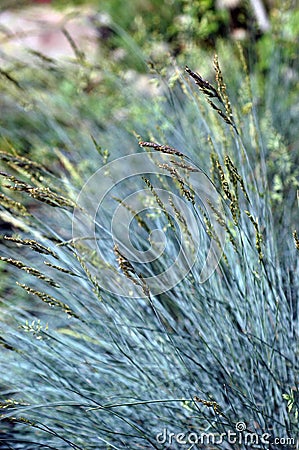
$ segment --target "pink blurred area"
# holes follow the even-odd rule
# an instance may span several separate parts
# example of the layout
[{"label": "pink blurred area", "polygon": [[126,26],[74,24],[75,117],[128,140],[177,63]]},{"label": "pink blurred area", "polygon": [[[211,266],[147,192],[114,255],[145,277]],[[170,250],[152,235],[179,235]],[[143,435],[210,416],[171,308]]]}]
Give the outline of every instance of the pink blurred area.
[{"label": "pink blurred area", "polygon": [[51,5],[51,0],[34,0],[31,6],[24,8],[10,10],[6,10],[0,13],[0,60],[6,59],[5,57],[10,56],[22,59],[28,57],[28,49],[39,52],[48,57],[59,59],[68,59],[74,57],[74,51],[69,41],[63,33],[65,28],[80,50],[82,50],[90,60],[94,59],[96,54],[99,41],[97,31],[90,18],[95,14],[90,8],[84,7],[67,9],[63,11],[54,9]]}]

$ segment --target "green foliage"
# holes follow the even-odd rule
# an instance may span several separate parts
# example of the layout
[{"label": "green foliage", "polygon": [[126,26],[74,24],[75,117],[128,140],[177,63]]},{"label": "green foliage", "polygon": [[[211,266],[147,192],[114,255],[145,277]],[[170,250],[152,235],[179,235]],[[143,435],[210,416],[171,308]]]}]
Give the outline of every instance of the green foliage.
[{"label": "green foliage", "polygon": [[298,421],[299,416],[298,401],[298,392],[296,389],[296,388],[291,390],[290,394],[283,394],[283,398],[287,401],[288,410],[289,412],[294,414],[294,419],[297,423]]},{"label": "green foliage", "polygon": [[[2,74],[2,138],[0,216],[4,230],[1,240],[1,269],[5,275],[2,282],[0,358],[2,370],[1,416],[7,436],[0,435],[1,445],[26,450],[39,447],[60,449],[165,448],[155,437],[166,428],[170,432],[223,433],[236,430],[237,423],[245,422],[247,431],[297,439],[298,429],[298,331],[299,327],[298,240],[297,168],[298,142],[295,125],[299,76],[286,77],[288,70],[297,67],[275,44],[263,68],[260,61],[249,71],[247,59],[240,47],[220,43],[220,63],[214,58],[214,70],[207,61],[201,72],[190,54],[187,72],[166,60],[151,66],[151,76],[159,89],[149,96],[150,79],[146,77],[146,90],[138,90],[139,73],[128,80],[117,63],[105,61],[100,68],[76,57],[70,66],[61,66],[55,62],[46,62],[36,54],[30,65],[9,67],[8,77]],[[160,173],[122,179],[114,184],[98,215],[90,217],[89,212],[77,206],[78,216],[72,214],[80,190],[95,170],[105,167],[88,201],[97,205],[99,187],[114,176],[106,163],[126,154],[145,154],[149,149],[161,157]],[[151,246],[151,230],[163,230],[168,241],[162,257],[146,264],[128,257],[111,237],[112,219],[120,202],[131,216],[130,229],[136,249],[142,252]],[[187,276],[170,290],[157,294],[151,292],[146,280],[164,271],[177,254],[183,238],[190,254],[194,251],[197,228],[199,235],[195,262]],[[203,284],[200,275],[211,242],[224,251],[215,271]],[[102,287],[108,268],[114,274],[123,295],[115,295]],[[194,220],[191,227],[188,216],[172,198],[162,197],[161,188],[183,201]],[[124,200],[137,191],[144,208],[137,212]],[[196,194],[196,179],[201,187],[213,186],[215,195],[206,202],[204,189],[201,197]],[[74,223],[81,227],[82,239],[74,239],[72,228]],[[119,165],[119,170],[127,176],[132,168]],[[90,235],[90,223],[94,224],[97,239]],[[200,2],[207,13],[211,2]],[[283,94],[277,94],[277,80]],[[181,448],[174,442],[170,448]],[[220,247],[224,235],[225,247]]]},{"label": "green foliage", "polygon": [[[169,47],[170,52],[176,54],[189,51],[192,45],[214,45],[218,36],[227,36],[229,31],[228,27],[229,15],[228,10],[216,8],[215,1],[167,0],[163,2],[156,0],[135,0],[125,3],[120,0],[108,0],[85,2],[79,1],[54,1],[54,6],[61,8],[71,4],[76,5],[85,3],[92,4],[101,13],[106,12],[111,21],[109,25],[113,31],[125,30],[133,40],[135,45],[150,49],[151,53],[155,55],[157,47],[160,45]],[[111,46],[125,45],[123,41],[116,35],[111,35],[108,39]],[[128,64],[137,63],[132,52],[128,52],[126,60]],[[145,68],[139,67],[140,71]]]},{"label": "green foliage", "polygon": [[[35,193],[36,202],[25,235],[19,228],[20,237],[10,243],[11,259],[1,258],[11,264],[12,273],[19,269],[27,272],[26,280],[18,284],[43,302],[43,306],[31,313],[5,301],[3,336],[3,368],[10,367],[3,379],[4,385],[13,384],[14,396],[6,395],[2,405],[4,418],[13,424],[13,442],[17,448],[29,448],[33,445],[51,445],[57,448],[139,448],[161,448],[155,437],[165,427],[171,432],[213,429],[216,434],[235,427],[237,422],[243,421],[252,429],[278,436],[295,436],[296,425],[291,415],[293,408],[282,402],[284,393],[297,383],[298,357],[296,346],[298,323],[297,282],[292,278],[290,295],[285,290],[290,275],[287,268],[290,260],[297,266],[292,235],[282,243],[275,237],[287,232],[285,225],[274,222],[270,208],[266,173],[256,171],[253,165],[257,158],[263,158],[261,148],[242,144],[250,132],[250,119],[234,125],[235,117],[241,117],[242,105],[229,104],[221,70],[216,59],[215,66],[218,84],[214,85],[190,71],[208,101],[207,108],[187,79],[181,81],[189,102],[177,102],[182,93],[175,83],[169,92],[176,105],[164,102],[164,108],[169,108],[163,134],[174,147],[142,142],[142,148],[147,146],[181,157],[186,164],[190,158],[206,171],[209,167],[207,147],[213,144],[211,173],[228,221],[222,222],[228,242],[216,272],[202,285],[197,278],[204,253],[203,246],[189,276],[170,291],[153,297],[145,282],[147,267],[133,265],[117,250],[119,266],[131,283],[130,290],[120,298],[101,289],[101,274],[107,264],[117,269],[108,240],[103,241],[104,260],[87,243],[70,241],[71,218],[67,207],[75,199],[76,189],[71,187],[72,172],[68,176],[69,203],[60,196],[61,187],[65,182],[43,172],[43,178],[32,177],[33,164],[22,165],[22,157],[14,156],[14,170],[31,177],[32,184],[5,176],[24,195]],[[205,224],[200,242],[220,239],[209,217],[199,207],[198,212]],[[187,195],[185,183],[172,169],[173,180],[166,187],[181,196]],[[148,228],[163,228],[168,219],[159,214],[144,217]],[[184,123],[196,106],[202,107],[196,125]],[[156,179],[147,183],[160,210],[165,208],[152,184]],[[166,113],[158,108],[153,122],[164,124]],[[131,182],[121,187],[122,195],[139,187]],[[7,210],[6,217],[17,230],[17,220]],[[142,245],[142,233],[135,228],[136,245]],[[137,293],[140,286],[146,296],[138,299],[130,298]],[[219,110],[211,107],[211,96],[219,102]],[[51,189],[46,196],[40,194],[45,183]],[[286,207],[293,208],[293,199],[289,196]],[[197,200],[191,200],[190,207],[197,210]],[[151,132],[160,140],[159,131],[153,127]],[[108,209],[104,220],[112,220]],[[207,123],[206,133],[198,132]],[[30,241],[23,240],[26,235],[32,236]],[[24,250],[30,247],[35,254]],[[183,155],[176,148],[184,148]],[[6,156],[6,165],[12,161]],[[55,279],[55,285],[47,282]]]}]

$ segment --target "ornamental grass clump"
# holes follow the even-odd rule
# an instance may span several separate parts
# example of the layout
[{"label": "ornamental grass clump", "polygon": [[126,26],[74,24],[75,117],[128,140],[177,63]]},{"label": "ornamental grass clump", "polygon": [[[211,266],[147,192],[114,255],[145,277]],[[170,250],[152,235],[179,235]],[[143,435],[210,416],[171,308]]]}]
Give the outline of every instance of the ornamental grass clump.
[{"label": "ornamental grass clump", "polygon": [[[291,157],[287,166],[288,183],[282,194],[285,203],[279,205],[272,189],[275,170],[268,171],[268,163],[278,157],[267,143],[277,139],[277,133],[265,128],[254,96],[244,56],[239,48],[241,62],[239,87],[230,84],[230,77],[223,74],[217,55],[214,60],[215,81],[207,81],[194,69],[175,69],[170,86],[163,97],[153,101],[152,115],[134,125],[138,141],[128,154],[125,139],[118,139],[115,159],[111,147],[104,162],[101,152],[94,161],[94,170],[84,176],[76,170],[76,158],[70,161],[65,153],[53,170],[38,161],[27,160],[14,149],[0,153],[3,169],[0,219],[5,223],[5,234],[1,235],[2,271],[9,275],[9,284],[2,286],[1,315],[1,418],[4,432],[0,437],[2,449],[150,449],[211,448],[246,449],[252,442],[264,449],[295,448],[298,443],[298,335],[299,331],[298,252],[296,188],[290,181],[296,170]],[[228,100],[234,88],[242,93],[238,102]],[[297,144],[280,135],[286,149]],[[280,221],[283,210],[293,212]],[[94,132],[90,145],[98,144]],[[15,281],[20,288],[11,291]],[[283,168],[278,175],[283,179]]]}]

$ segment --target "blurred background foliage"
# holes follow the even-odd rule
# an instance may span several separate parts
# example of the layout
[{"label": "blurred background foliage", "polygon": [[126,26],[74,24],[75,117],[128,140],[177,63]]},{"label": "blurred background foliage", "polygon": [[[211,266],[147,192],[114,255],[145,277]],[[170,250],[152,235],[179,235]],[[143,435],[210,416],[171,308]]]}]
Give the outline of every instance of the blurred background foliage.
[{"label": "blurred background foliage", "polygon": [[[297,129],[298,107],[298,69],[299,9],[294,1],[282,2],[270,0],[262,2],[270,28],[262,30],[251,1],[241,0],[133,0],[126,2],[119,0],[68,1],[60,0],[49,2],[9,1],[1,0],[0,15],[12,13],[24,18],[32,6],[39,6],[41,24],[52,10],[61,15],[59,21],[52,26],[61,33],[61,40],[68,41],[71,52],[66,58],[55,59],[40,51],[30,49],[24,50],[24,58],[1,49],[2,67],[0,73],[1,100],[0,142],[2,150],[21,154],[39,161],[54,170],[70,172],[68,161],[76,166],[78,185],[92,173],[100,150],[102,159],[112,149],[118,153],[139,151],[134,132],[140,135],[153,134],[153,118],[166,105],[165,88],[170,83],[175,90],[186,64],[213,82],[214,74],[210,63],[215,52],[219,53],[224,75],[229,73],[230,83],[228,88],[231,100],[238,103],[244,98],[244,83],[238,43],[241,43],[250,72],[251,88],[254,94],[256,115],[264,118],[261,122],[261,132],[267,134],[269,143],[267,149],[277,200],[282,198],[281,178],[274,171],[282,163],[287,170],[289,183],[295,183],[296,177],[293,169],[298,163],[298,136]],[[92,53],[88,44],[79,42],[72,32],[62,33],[77,17],[82,17],[82,26],[93,31]],[[0,42],[5,43],[18,33],[3,21],[0,30]],[[175,109],[167,112],[175,123]],[[158,119],[156,129],[165,127]],[[284,89],[277,89],[284,84],[289,95]],[[244,103],[244,116],[248,106]],[[126,141],[126,151],[121,145]],[[93,139],[98,143],[96,150]]]},{"label": "blurred background foliage", "polygon": [[[161,132],[166,125],[156,119],[166,105],[166,86],[170,84],[175,91],[186,64],[214,83],[211,61],[215,52],[219,54],[224,75],[228,74],[230,81],[228,88],[231,100],[238,104],[246,97],[238,44],[241,43],[250,73],[250,81],[255,100],[254,107],[258,117],[262,117],[261,133],[266,135],[268,144],[265,153],[269,161],[271,183],[274,187],[275,198],[281,202],[283,193],[282,179],[276,168],[282,166],[288,171],[283,183],[297,184],[298,148],[297,120],[298,116],[298,71],[299,9],[293,1],[280,2],[271,0],[263,2],[270,29],[262,31],[250,1],[206,0],[135,0],[124,2],[120,0],[82,1],[52,1],[49,5],[40,5],[38,19],[42,24],[51,11],[61,14],[58,24],[51,25],[59,32],[62,46],[67,40],[71,51],[66,58],[55,59],[40,51],[25,49],[23,58],[2,49],[0,79],[1,99],[0,143],[2,150],[21,154],[39,161],[54,171],[69,173],[73,163],[76,167],[78,187],[93,172],[99,151],[103,162],[112,149],[116,158],[120,154],[139,151],[134,133],[144,136]],[[77,17],[82,17],[82,27],[93,30],[95,38],[91,53],[89,43],[81,44],[71,32],[62,33]],[[1,14],[14,13],[23,18],[33,5],[32,1],[1,1]],[[17,31],[5,26],[5,20],[0,30],[2,44],[10,40]],[[176,108],[167,112],[169,122],[176,123]],[[249,105],[244,102],[244,118]]]},{"label": "blurred background foliage", "polygon": [[[264,1],[265,10],[272,30],[262,32],[257,23],[257,18],[249,1],[207,0],[132,0],[126,3],[120,0],[82,1],[52,0],[51,7],[69,15],[69,7],[81,7],[87,25],[95,30],[98,42],[95,59],[91,60],[78,50],[69,64],[62,65],[38,55],[29,53],[25,63],[6,56],[7,69],[1,72],[1,88],[3,93],[1,103],[3,114],[1,131],[2,137],[12,140],[17,149],[26,153],[34,152],[34,148],[56,147],[69,147],[66,143],[74,133],[77,139],[81,135],[77,131],[83,123],[92,122],[92,127],[102,130],[109,124],[121,121],[131,130],[133,125],[128,118],[131,113],[138,116],[138,97],[146,97],[148,88],[141,74],[149,73],[149,60],[156,70],[165,71],[175,62],[183,70],[186,63],[209,78],[213,74],[208,63],[216,50],[232,75],[239,65],[239,56],[236,46],[236,41],[242,42],[252,75],[256,80],[257,96],[265,97],[265,81],[272,77],[288,77],[294,84],[299,83],[295,74],[297,59],[297,50],[299,35],[299,11],[294,2]],[[1,1],[0,8],[2,12],[18,8],[22,16],[22,7],[33,5],[32,1]],[[140,86],[140,91],[133,96],[123,89],[123,83]],[[269,102],[274,102],[277,95],[281,95],[282,101],[276,103],[284,107],[283,93],[275,92]],[[5,30],[2,25],[0,37],[5,38],[15,30]],[[58,129],[52,124],[55,119]],[[40,0],[33,3],[47,3]]]}]

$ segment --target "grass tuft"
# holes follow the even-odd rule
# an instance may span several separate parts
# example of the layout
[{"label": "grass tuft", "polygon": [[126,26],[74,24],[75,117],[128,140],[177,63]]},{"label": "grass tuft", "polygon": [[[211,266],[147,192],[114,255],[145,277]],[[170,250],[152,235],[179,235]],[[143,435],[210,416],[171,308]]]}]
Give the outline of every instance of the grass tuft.
[{"label": "grass tuft", "polygon": [[[35,124],[46,117],[53,128],[50,137],[28,129],[27,137],[31,143],[30,157],[1,152],[3,182],[0,205],[5,235],[1,240],[1,269],[6,281],[1,284],[1,420],[8,437],[0,435],[1,445],[21,450],[37,448],[70,449],[180,449],[177,435],[210,433],[215,439],[229,431],[237,433],[239,443],[212,443],[209,448],[246,449],[245,434],[258,435],[262,449],[296,448],[298,444],[299,318],[298,250],[299,242],[296,227],[298,216],[295,154],[299,148],[293,132],[281,127],[273,104],[270,109],[263,104],[243,52],[240,59],[232,61],[237,71],[222,69],[215,56],[216,87],[207,79],[186,67],[187,74],[175,67],[166,67],[161,77],[156,75],[156,82],[164,87],[157,98],[139,98],[131,85],[124,87],[119,74],[104,73],[113,91],[118,85],[120,96],[105,125],[97,123],[98,98],[92,108],[81,91],[86,117],[83,129],[78,105],[65,119],[49,94],[21,116],[23,123]],[[87,73],[91,68],[70,35],[65,33],[76,55],[75,64]],[[132,96],[136,104],[127,114],[129,132],[122,124],[124,99]],[[293,111],[296,96],[284,74],[288,110]],[[43,138],[45,148],[55,148],[44,165],[37,156]],[[284,438],[285,445],[260,441],[266,434],[273,443],[275,438]],[[76,84],[64,79],[59,89],[72,90]],[[187,442],[184,448],[208,448],[207,444]],[[121,159],[126,152],[128,157],[141,157],[146,163],[136,169],[138,159]],[[270,72],[268,89],[273,89],[274,74]],[[15,81],[4,75],[6,83]],[[2,140],[12,133],[6,130]]]}]

